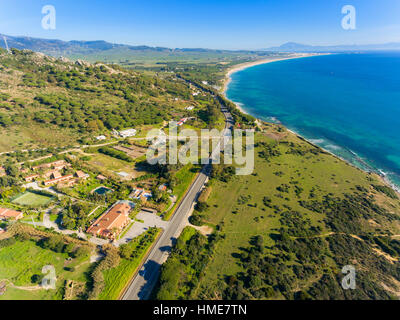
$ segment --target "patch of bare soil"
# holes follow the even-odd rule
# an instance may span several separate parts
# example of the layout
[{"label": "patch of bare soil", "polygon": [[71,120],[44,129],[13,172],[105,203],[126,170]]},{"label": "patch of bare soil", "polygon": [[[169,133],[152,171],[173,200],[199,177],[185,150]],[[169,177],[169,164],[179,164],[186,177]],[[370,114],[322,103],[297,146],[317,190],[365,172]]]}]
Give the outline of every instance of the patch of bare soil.
[{"label": "patch of bare soil", "polygon": [[125,147],[127,146],[114,146],[113,148],[117,150],[121,151],[125,153],[129,156],[134,159],[138,158],[146,154],[146,149],[141,147],[135,146]]},{"label": "patch of bare soil", "polygon": [[203,226],[196,226],[192,225],[190,226],[194,228],[198,231],[202,234],[202,235],[207,236],[211,235],[213,232],[213,228],[209,226],[205,225]]},{"label": "patch of bare soil", "polygon": [[377,248],[372,248],[373,251],[379,255],[384,257],[385,258],[392,264],[395,264],[393,263],[398,262],[398,259],[394,258],[388,254]]},{"label": "patch of bare soil", "polygon": [[386,283],[382,282],[381,283],[382,287],[387,291],[399,298],[400,298],[400,282],[396,279],[392,277],[390,278],[392,286],[388,286]]}]

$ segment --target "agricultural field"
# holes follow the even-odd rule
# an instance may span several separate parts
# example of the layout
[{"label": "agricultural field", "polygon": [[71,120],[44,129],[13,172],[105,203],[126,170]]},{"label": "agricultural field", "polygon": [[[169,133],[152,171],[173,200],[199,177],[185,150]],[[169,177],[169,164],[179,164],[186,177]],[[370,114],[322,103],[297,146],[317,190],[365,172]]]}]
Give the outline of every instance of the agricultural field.
[{"label": "agricultural field", "polygon": [[12,203],[19,205],[33,207],[38,207],[45,206],[51,202],[54,198],[48,196],[33,192],[29,191],[26,191],[26,192],[18,196],[12,200]]},{"label": "agricultural field", "polygon": [[97,170],[101,172],[107,173],[111,173],[117,178],[124,179],[117,174],[123,172],[127,173],[131,179],[140,176],[142,173],[135,170],[135,164],[131,163],[100,153],[96,153],[91,156],[89,161],[87,161],[88,164]]}]

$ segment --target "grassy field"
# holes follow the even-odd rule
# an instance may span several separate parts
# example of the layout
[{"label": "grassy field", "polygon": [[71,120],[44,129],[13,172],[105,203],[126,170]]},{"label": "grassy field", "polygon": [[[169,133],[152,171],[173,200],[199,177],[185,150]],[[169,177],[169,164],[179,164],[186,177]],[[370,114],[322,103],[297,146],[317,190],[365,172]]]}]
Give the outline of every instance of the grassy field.
[{"label": "grassy field", "polygon": [[19,205],[27,206],[36,207],[44,206],[51,202],[53,198],[52,197],[38,194],[28,191],[15,198],[12,202]]},{"label": "grassy field", "polygon": [[176,62],[197,64],[198,63],[214,63],[234,60],[236,59],[241,60],[245,56],[252,56],[247,53],[241,52],[211,52],[213,51],[205,52],[171,52],[167,51],[153,52],[138,51],[138,52],[125,48],[111,49],[104,53],[100,53],[79,55],[71,55],[71,59],[84,59],[88,61],[103,61],[109,63],[119,63],[127,67],[142,66],[159,66],[160,63],[167,63]]},{"label": "grassy field", "polygon": [[[35,242],[29,241],[22,242],[18,241],[12,246],[0,249],[0,281],[6,280],[8,284],[5,295],[0,296],[0,300],[58,300],[63,298],[63,291],[65,280],[70,279],[85,282],[87,281],[86,272],[89,270],[90,264],[88,259],[67,261],[68,254],[62,253],[58,253],[39,247]],[[33,275],[42,275],[42,268],[47,265],[51,265],[55,267],[57,280],[56,283],[56,290],[45,290],[41,288],[36,288],[36,284],[31,283]],[[64,269],[66,266],[71,267],[75,267],[75,271],[71,272]]]},{"label": "grassy field", "polygon": [[[132,138],[128,138],[128,140],[135,142],[147,141],[147,139],[145,139],[149,133],[149,132],[153,130],[157,130],[163,127],[163,125],[161,122],[160,124],[150,125],[144,125],[136,127],[137,131],[138,131],[136,135]],[[143,138],[143,140],[138,140],[139,138]]]},{"label": "grassy field", "polygon": [[[330,193],[341,198],[345,193],[354,192],[356,184],[369,189],[371,182],[367,174],[328,154],[323,154],[316,156],[303,157],[291,154],[285,154],[286,150],[282,150],[282,155],[272,159],[268,163],[256,155],[255,168],[253,175],[239,177],[235,176],[229,183],[217,182],[213,183],[213,190],[208,202],[210,207],[205,215],[206,221],[215,226],[223,221],[226,239],[218,244],[215,257],[207,268],[203,283],[206,287],[217,280],[222,271],[224,275],[232,275],[243,270],[237,262],[233,253],[239,253],[242,247],[246,247],[253,235],[263,235],[267,246],[274,246],[274,239],[270,235],[280,228],[280,215],[275,214],[271,208],[265,209],[262,205],[264,196],[268,195],[272,199],[272,204],[280,207],[288,206],[293,210],[300,211],[310,219],[314,225],[320,226],[322,235],[328,231],[322,221],[325,215],[307,210],[299,205],[299,199],[292,191],[285,198],[277,197],[279,193],[276,188],[284,184],[291,185],[293,181],[298,181],[303,189],[301,199],[309,194],[312,188],[316,188],[317,199],[321,200],[323,195]],[[238,204],[239,196],[251,196],[247,206]],[[268,138],[259,137],[260,140],[272,141]],[[300,142],[293,135],[290,140]],[[397,203],[397,209],[400,210]]]},{"label": "grassy field", "polygon": [[116,177],[120,177],[116,174],[119,172],[125,172],[129,174],[133,178],[137,177],[141,175],[141,173],[136,171],[134,163],[129,163],[123,160],[117,159],[101,153],[97,153],[92,156],[88,163],[93,167],[102,172],[107,172],[105,173],[113,172]]},{"label": "grassy field", "polygon": [[[335,275],[338,267],[337,263],[351,259],[351,254],[356,255],[353,248],[357,247],[359,268],[366,271],[373,264],[372,276],[368,273],[362,281],[369,281],[365,286],[371,285],[372,281],[376,281],[372,289],[363,292],[365,298],[367,292],[378,290],[381,274],[396,257],[396,253],[378,247],[369,240],[361,243],[353,244],[345,249],[337,243],[343,240],[335,238],[346,234],[355,239],[366,236],[374,238],[383,234],[400,235],[399,217],[400,209],[400,202],[374,190],[373,185],[384,185],[378,176],[366,173],[327,153],[321,151],[298,153],[298,150],[314,150],[310,144],[287,132],[277,132],[273,125],[268,131],[256,135],[256,142],[264,142],[271,145],[276,138],[281,141],[276,148],[280,153],[265,159],[262,153],[265,147],[256,144],[254,173],[246,176],[233,175],[227,183],[215,178],[211,180],[212,191],[207,201],[208,209],[200,213],[203,223],[214,227],[219,230],[222,237],[208,254],[212,257],[204,268],[198,271],[202,276],[186,298],[201,299],[219,299],[221,294],[228,294],[230,288],[224,289],[229,278],[234,283],[240,279],[246,284],[250,279],[246,257],[250,252],[249,246],[254,245],[254,237],[261,236],[263,241],[264,256],[280,258],[271,264],[275,270],[286,270],[284,266],[290,266],[287,271],[281,271],[289,285],[297,286],[293,291],[306,288],[315,282],[317,287],[322,285],[317,283],[321,276]],[[385,209],[387,213],[379,213],[379,209],[368,204],[374,211],[369,211],[368,215],[346,222],[346,215],[344,209],[334,218],[330,218],[327,211],[319,211],[300,204],[306,202],[324,203],[327,195],[340,201],[345,201],[350,196],[361,192],[366,193],[363,197],[373,199],[374,203]],[[291,230],[306,230],[322,240],[317,244],[326,250],[318,253],[318,257],[324,256],[324,267],[319,266],[310,252],[297,259],[295,253],[287,253],[281,248],[280,231],[292,223]],[[290,269],[293,265],[316,268],[314,278],[308,278],[306,283],[299,281]],[[188,288],[190,276],[182,265],[181,277],[178,281],[177,288]],[[304,250],[313,245],[311,238],[303,244],[300,242],[292,246]],[[274,298],[283,299],[279,287],[274,287],[275,293]],[[331,285],[324,290],[328,295],[334,292]],[[333,232],[332,226],[347,231]],[[364,199],[356,205],[367,206]],[[183,293],[179,292],[170,296],[180,297]],[[233,285],[232,290],[244,291]],[[295,219],[293,213],[298,213],[300,218]],[[248,290],[243,294],[252,297]],[[375,261],[366,263],[370,266],[363,265],[364,261]],[[386,255],[389,251],[395,258]],[[182,262],[187,256],[181,256]],[[302,280],[306,276],[297,276]],[[264,272],[262,278],[269,274]],[[265,292],[258,296],[266,296]],[[385,296],[380,293],[376,296]],[[351,229],[359,231],[350,232]]]},{"label": "grassy field", "polygon": [[137,271],[140,264],[145,256],[148,252],[151,247],[160,234],[161,230],[159,229],[149,241],[143,246],[138,245],[140,241],[146,234],[144,234],[136,238],[130,245],[134,246],[134,251],[136,252],[135,257],[130,259],[126,259],[122,258],[118,266],[114,268],[104,271],[105,287],[99,297],[99,300],[114,300],[118,299],[124,289],[130,280]]}]

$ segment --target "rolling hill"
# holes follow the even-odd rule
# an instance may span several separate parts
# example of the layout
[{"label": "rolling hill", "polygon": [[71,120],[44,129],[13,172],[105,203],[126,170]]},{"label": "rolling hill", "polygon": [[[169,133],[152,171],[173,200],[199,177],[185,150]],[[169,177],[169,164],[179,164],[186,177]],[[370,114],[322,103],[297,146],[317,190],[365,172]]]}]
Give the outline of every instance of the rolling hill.
[{"label": "rolling hill", "polygon": [[120,63],[123,62],[148,62],[157,63],[169,61],[182,61],[186,62],[201,61],[225,61],[235,57],[239,59],[251,57],[263,56],[267,53],[259,51],[240,51],[218,50],[199,48],[180,48],[152,47],[143,45],[139,46],[134,46],[122,44],[114,44],[102,40],[94,41],[65,41],[54,39],[45,39],[22,36],[17,37],[0,34],[0,47],[6,48],[5,38],[9,47],[21,50],[25,49],[46,54],[56,57],[64,56],[72,59],[83,59],[92,62],[99,61]]}]

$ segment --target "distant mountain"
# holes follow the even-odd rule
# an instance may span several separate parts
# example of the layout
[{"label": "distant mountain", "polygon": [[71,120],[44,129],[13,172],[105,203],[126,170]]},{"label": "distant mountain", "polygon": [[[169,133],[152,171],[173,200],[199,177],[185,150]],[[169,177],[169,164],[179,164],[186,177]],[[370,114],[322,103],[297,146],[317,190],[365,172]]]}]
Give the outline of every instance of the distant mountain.
[{"label": "distant mountain", "polygon": [[11,36],[0,34],[0,47],[6,47],[3,37],[5,37],[10,48],[25,49],[43,53],[54,56],[75,56],[95,54],[109,53],[117,51],[126,53],[130,51],[146,53],[152,52],[157,53],[195,53],[218,53],[233,52],[238,53],[243,52],[250,53],[254,51],[240,51],[218,50],[199,48],[181,48],[173,49],[164,47],[136,46],[121,44],[114,44],[102,40],[94,41],[65,41],[53,39],[45,39],[22,36]]},{"label": "distant mountain", "polygon": [[102,40],[94,41],[65,41],[53,39],[46,39],[27,37],[23,36],[17,37],[0,34],[0,46],[5,48],[5,43],[2,38],[6,37],[9,48],[26,49],[55,56],[62,56],[77,55],[98,53],[104,51],[120,48],[138,51],[154,51],[158,52],[163,51],[172,51],[172,49],[156,47],[142,46],[133,46],[121,44],[113,44]]},{"label": "distant mountain", "polygon": [[265,51],[284,52],[333,52],[356,51],[361,51],[384,50],[400,50],[400,43],[371,44],[367,45],[346,45],[324,46],[315,46],[303,44],[293,42],[289,42],[277,47],[272,47],[265,49]]},{"label": "distant mountain", "polygon": [[251,59],[255,59],[278,52],[332,52],[380,50],[400,50],[400,43],[391,43],[376,45],[349,45],[327,46],[315,46],[290,42],[284,44],[278,47],[274,47],[262,50],[239,50],[235,51],[229,50],[219,50],[199,48],[180,48],[152,47],[144,45],[136,46],[110,43],[102,40],[92,41],[65,41],[54,39],[47,39],[35,38],[24,36],[11,36],[0,34],[0,47],[7,47],[2,37],[6,37],[9,48],[26,49],[42,53],[56,57],[66,57],[74,59],[82,59],[92,62],[98,61],[124,63],[158,63],[170,61],[209,61],[214,60],[223,61],[229,56],[230,60]]}]

